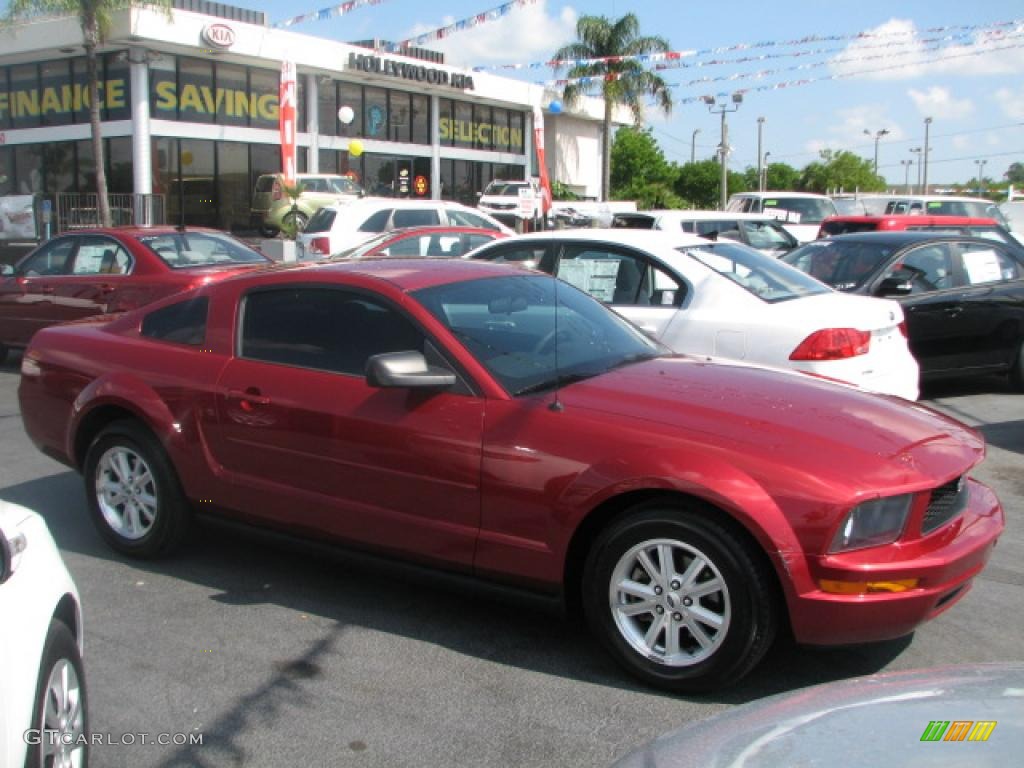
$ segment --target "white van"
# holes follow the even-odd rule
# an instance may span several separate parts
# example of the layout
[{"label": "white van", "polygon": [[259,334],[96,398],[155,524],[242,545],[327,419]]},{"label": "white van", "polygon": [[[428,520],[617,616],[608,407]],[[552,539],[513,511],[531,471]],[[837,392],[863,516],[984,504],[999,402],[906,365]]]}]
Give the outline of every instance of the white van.
[{"label": "white van", "polygon": [[997,204],[990,200],[976,197],[936,195],[896,195],[889,198],[883,215],[910,214],[960,216],[994,219],[1009,230],[1010,225]]},{"label": "white van", "polygon": [[767,191],[765,192],[748,192],[732,194],[725,210],[740,213],[763,213],[779,220],[788,231],[802,243],[809,242],[816,239],[821,222],[826,218],[837,214],[836,208],[831,198],[820,194],[785,191]]}]

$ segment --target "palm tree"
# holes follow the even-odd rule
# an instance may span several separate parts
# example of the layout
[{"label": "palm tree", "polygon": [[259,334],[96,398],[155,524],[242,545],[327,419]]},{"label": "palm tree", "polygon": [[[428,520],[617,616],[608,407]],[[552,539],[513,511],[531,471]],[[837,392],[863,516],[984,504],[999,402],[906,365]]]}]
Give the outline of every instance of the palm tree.
[{"label": "palm tree", "polygon": [[[609,199],[611,132],[613,111],[616,106],[625,105],[632,111],[635,123],[639,126],[643,119],[643,101],[646,94],[655,98],[657,106],[667,115],[671,113],[672,101],[668,84],[659,76],[643,68],[641,63],[631,58],[610,60],[606,57],[628,57],[669,51],[669,44],[665,39],[655,36],[639,36],[639,23],[635,14],[629,13],[614,21],[602,16],[580,16],[576,29],[577,41],[560,48],[554,55],[555,60],[592,60],[570,67],[568,77],[573,79],[591,77],[600,85],[600,94],[605,102],[602,150],[602,200]],[[593,87],[570,82],[563,90],[562,99],[568,106]]]},{"label": "palm tree", "polygon": [[[133,0],[10,0],[7,12],[2,23],[6,26],[21,20],[48,14],[77,15],[83,34],[83,46],[85,50],[89,97],[91,135],[95,165],[98,223],[102,226],[110,226],[112,222],[108,200],[103,147],[100,124],[100,110],[98,80],[98,61],[97,50],[107,39],[111,22],[111,14],[140,3]],[[171,0],[147,0],[146,4],[161,7],[170,15]]]}]

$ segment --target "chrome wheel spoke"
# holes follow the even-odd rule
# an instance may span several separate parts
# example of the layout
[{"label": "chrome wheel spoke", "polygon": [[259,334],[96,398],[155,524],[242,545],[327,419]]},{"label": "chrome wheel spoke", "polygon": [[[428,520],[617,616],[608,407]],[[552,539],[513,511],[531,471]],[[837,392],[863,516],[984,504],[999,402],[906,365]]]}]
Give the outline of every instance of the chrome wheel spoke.
[{"label": "chrome wheel spoke", "polygon": [[673,620],[668,622],[666,629],[665,655],[671,657],[680,653],[680,646],[679,639],[680,627],[679,623]]},{"label": "chrome wheel spoke", "polygon": [[126,453],[122,451],[118,451],[112,456],[111,467],[117,475],[120,482],[125,485],[130,485],[133,473],[130,461]]},{"label": "chrome wheel spoke", "polygon": [[655,612],[657,603],[653,600],[646,600],[638,602],[621,604],[617,609],[621,615],[630,617],[648,613],[652,614]]},{"label": "chrome wheel spoke", "polygon": [[643,584],[632,580],[623,580],[618,583],[618,590],[626,595],[644,600],[652,600],[656,597],[652,586]]},{"label": "chrome wheel spoke", "polygon": [[637,560],[640,566],[646,571],[652,582],[656,583],[660,583],[662,579],[659,568],[655,565],[646,551],[641,550],[637,556]]},{"label": "chrome wheel spoke", "polygon": [[656,647],[658,638],[666,627],[666,615],[655,615],[655,620],[652,622],[645,635],[644,640],[649,651],[653,651]]},{"label": "chrome wheel spoke", "polygon": [[721,579],[717,577],[695,585],[691,588],[686,590],[686,595],[692,598],[696,601],[700,598],[725,590],[725,584]]},{"label": "chrome wheel spoke", "polygon": [[720,615],[704,607],[695,604],[688,611],[691,617],[697,622],[717,631],[721,629],[724,623],[724,618]]},{"label": "chrome wheel spoke", "polygon": [[686,569],[680,580],[685,588],[692,586],[695,582],[702,570],[706,567],[707,563],[703,557],[698,556],[693,558],[690,564]]},{"label": "chrome wheel spoke", "polygon": [[138,505],[134,501],[130,501],[125,505],[124,516],[124,523],[126,532],[130,534],[140,532],[142,527],[140,518]]},{"label": "chrome wheel spoke", "polygon": [[702,650],[706,650],[712,645],[713,640],[693,618],[689,616],[684,616],[683,622],[690,633],[699,644]]}]

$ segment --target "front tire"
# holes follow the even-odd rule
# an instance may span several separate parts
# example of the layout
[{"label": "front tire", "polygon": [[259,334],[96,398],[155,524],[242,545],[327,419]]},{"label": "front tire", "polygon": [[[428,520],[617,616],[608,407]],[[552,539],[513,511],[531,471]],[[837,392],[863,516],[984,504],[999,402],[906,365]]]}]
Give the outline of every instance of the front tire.
[{"label": "front tire", "polygon": [[286,229],[294,231],[296,235],[300,234],[304,231],[308,221],[308,217],[300,211],[290,211],[283,216],[282,222]]},{"label": "front tire", "polygon": [[750,672],[769,650],[778,628],[779,612],[773,573],[738,531],[714,518],[715,512],[698,506],[660,503],[636,506],[599,535],[589,555],[584,569],[583,602],[588,625],[608,651],[626,669],[649,684],[675,692],[703,692],[731,684]]},{"label": "front tire", "polygon": [[126,555],[145,558],[157,557],[170,553],[179,546],[188,530],[191,513],[175,471],[164,450],[152,433],[135,421],[125,420],[112,423],[95,438],[86,455],[84,475],[90,512],[98,531],[111,547]]},{"label": "front tire", "polygon": [[58,619],[51,619],[44,646],[33,706],[32,733],[34,744],[29,744],[24,768],[49,768],[53,766],[72,766],[76,768],[86,768],[88,761],[88,709],[82,661],[77,644],[69,628]]}]

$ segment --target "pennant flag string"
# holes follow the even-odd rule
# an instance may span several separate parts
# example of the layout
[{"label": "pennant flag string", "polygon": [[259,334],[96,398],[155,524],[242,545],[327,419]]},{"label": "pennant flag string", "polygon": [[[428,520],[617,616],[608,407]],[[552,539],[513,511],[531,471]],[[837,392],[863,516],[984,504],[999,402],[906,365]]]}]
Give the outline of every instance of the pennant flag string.
[{"label": "pennant flag string", "polygon": [[273,24],[273,28],[287,28],[308,21],[323,21],[349,13],[363,6],[378,5],[385,0],[348,0],[338,5],[299,15]]},{"label": "pennant flag string", "polygon": [[[574,59],[553,60],[520,64],[485,65],[474,67],[474,71],[500,70],[504,69],[569,68],[598,63],[618,63],[624,61],[636,61],[642,63],[673,61],[688,57],[714,55],[744,50],[778,47],[789,47],[820,43],[844,42],[897,37],[913,38],[914,32],[901,31],[884,33],[861,32],[838,35],[813,35],[786,41],[764,41],[753,43],[741,43],[723,47],[629,55]],[[1024,24],[1024,20],[1017,19],[987,24],[967,25],[951,25],[940,27],[933,27],[922,30],[923,34],[937,34],[960,30],[968,34],[980,31],[995,31]]]},{"label": "pennant flag string", "polygon": [[[836,80],[897,69],[904,69],[908,66],[907,62],[885,66],[831,74],[819,77],[770,84],[737,90],[736,93],[746,94],[754,92],[763,92],[802,86],[820,82]],[[923,59],[913,64],[925,64],[943,62],[949,59],[976,56],[1024,47],[1023,43],[994,47],[983,50],[940,56],[928,59]],[[702,102],[706,96],[691,96],[677,100],[677,103],[686,104]],[[729,96],[729,93],[719,92],[716,96]],[[761,77],[765,73],[756,73]]]},{"label": "pennant flag string", "polygon": [[[728,75],[698,78],[682,84],[673,84],[673,87],[689,87],[702,84],[751,78],[758,78],[786,72],[806,70],[828,65],[835,65],[906,56],[921,53],[929,53],[954,47],[939,43],[928,46],[893,51],[865,56],[853,56],[799,64],[791,66],[755,72],[735,73]],[[601,83],[630,77],[632,73],[622,73],[615,72],[586,77],[557,79],[537,83],[549,87],[563,87],[567,85],[578,85],[584,88]],[[700,62],[688,65],[692,67],[739,63],[747,63],[773,57],[745,57],[740,59]],[[997,40],[1002,41],[1018,39],[1024,36],[1024,32],[1002,35]],[[964,43],[958,47],[979,46],[991,41]],[[990,50],[1002,50],[998,48],[991,48],[971,55],[979,55]],[[824,50],[818,53],[825,53],[830,51]]]},{"label": "pennant flag string", "polygon": [[445,39],[458,32],[474,28],[488,22],[497,20],[507,15],[513,10],[535,4],[538,0],[512,0],[489,10],[477,13],[448,25],[395,43],[382,46],[377,50],[399,53],[404,49],[413,46],[422,46],[428,43]]}]

